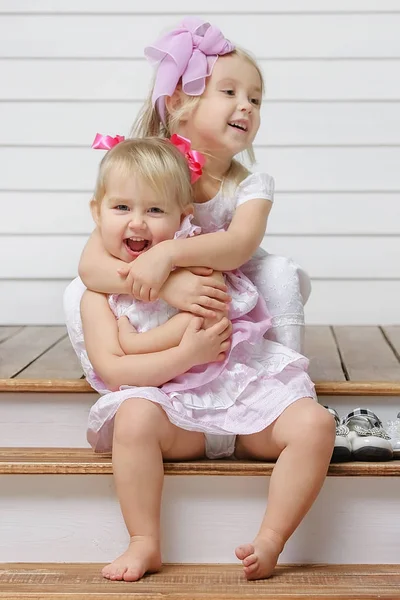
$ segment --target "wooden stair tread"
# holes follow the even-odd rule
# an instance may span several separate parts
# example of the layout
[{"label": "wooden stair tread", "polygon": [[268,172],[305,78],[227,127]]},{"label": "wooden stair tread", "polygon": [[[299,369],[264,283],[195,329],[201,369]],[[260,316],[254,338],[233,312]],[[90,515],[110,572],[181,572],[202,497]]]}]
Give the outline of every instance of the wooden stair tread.
[{"label": "wooden stair tread", "polygon": [[100,574],[101,564],[6,563],[0,565],[0,598],[10,600],[25,598],[63,600],[74,598],[96,600],[138,598],[142,600],[231,600],[284,598],[288,600],[311,598],[315,600],[332,600],[337,599],[360,600],[376,598],[389,598],[393,600],[400,598],[400,565],[279,565],[273,577],[265,581],[249,582],[243,578],[242,568],[239,564],[199,565],[181,565],[175,564],[165,565],[160,573],[149,575],[137,583],[114,582],[106,580]]},{"label": "wooden stair tread", "polygon": [[[39,393],[98,393],[83,379],[22,379],[9,378],[5,379],[0,379],[0,392],[16,392],[20,393],[24,392]],[[362,381],[325,381],[316,383],[316,390],[318,395],[351,396],[400,396],[400,382]]]},{"label": "wooden stair tread", "polygon": [[[0,474],[112,474],[111,454],[96,454],[89,448],[8,448],[0,448]],[[252,461],[218,460],[213,461],[205,459],[200,461],[170,462],[165,462],[165,475],[187,475],[208,476],[212,475],[229,476],[264,476],[271,475],[275,463]],[[360,462],[338,463],[330,465],[328,475],[333,476],[400,476],[400,459],[384,462]]]}]

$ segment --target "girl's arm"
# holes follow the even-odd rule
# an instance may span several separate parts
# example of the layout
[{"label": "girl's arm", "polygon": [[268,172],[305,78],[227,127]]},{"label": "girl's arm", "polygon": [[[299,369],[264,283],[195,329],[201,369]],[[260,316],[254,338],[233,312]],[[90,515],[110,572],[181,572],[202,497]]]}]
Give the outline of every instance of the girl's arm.
[{"label": "girl's arm", "polygon": [[118,274],[118,269],[127,266],[127,264],[109,254],[104,247],[98,227],[92,233],[84,248],[80,259],[78,271],[80,277],[87,288],[91,290],[108,294],[130,294],[129,283],[126,279]]},{"label": "girl's arm", "polygon": [[249,260],[261,243],[266,229],[268,217],[272,206],[272,202],[264,199],[253,199],[246,202],[238,207],[227,231],[207,234],[187,239],[170,240],[160,243],[159,253],[166,252],[171,262],[171,267],[207,266],[219,271],[229,271],[240,267]]},{"label": "girl's arm", "polygon": [[121,385],[150,386],[156,387],[183,373],[198,364],[224,360],[225,356],[224,352],[228,349],[231,332],[231,327],[227,319],[223,319],[215,325],[207,330],[201,329],[202,322],[200,318],[193,317],[183,336],[179,346],[159,352],[129,356],[125,355],[119,343],[117,322],[108,304],[106,296],[87,290],[84,294],[81,301],[81,312],[85,346],[90,360],[95,370],[110,389],[115,391]]},{"label": "girl's arm", "polygon": [[[223,281],[213,273],[201,276],[182,269],[178,270],[171,273],[158,295],[172,306],[182,311],[186,311],[204,317],[213,317],[213,311],[224,310],[226,304],[230,299],[226,292],[226,287]],[[132,294],[132,281],[118,274],[118,269],[129,267],[129,263],[125,263],[109,254],[105,249],[97,227],[91,235],[82,253],[79,265],[79,274],[83,282],[88,289],[106,294]]]},{"label": "girl's arm", "polygon": [[162,351],[179,346],[179,345],[193,315],[189,313],[179,313],[171,318],[165,323],[145,332],[138,333],[125,315],[118,320],[119,342],[124,353],[127,354],[143,354]]},{"label": "girl's arm", "polygon": [[210,267],[218,271],[228,271],[236,269],[249,260],[262,241],[265,232],[267,221],[272,205],[272,201],[262,198],[247,200],[237,208],[231,223],[227,231],[205,234],[187,239],[166,240],[158,244],[140,256],[132,263],[125,265],[125,273],[132,286],[132,293],[137,300],[150,301],[156,299],[160,290],[169,276],[172,269],[178,267],[190,267],[203,266]]}]

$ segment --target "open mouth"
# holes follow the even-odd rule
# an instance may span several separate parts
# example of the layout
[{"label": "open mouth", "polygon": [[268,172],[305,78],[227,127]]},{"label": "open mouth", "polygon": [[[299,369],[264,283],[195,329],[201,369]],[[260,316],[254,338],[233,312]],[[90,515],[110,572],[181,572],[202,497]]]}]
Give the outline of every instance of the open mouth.
[{"label": "open mouth", "polygon": [[137,256],[148,249],[150,246],[150,241],[140,238],[130,237],[132,238],[127,238],[123,241],[129,253],[133,256]]},{"label": "open mouth", "polygon": [[233,121],[228,123],[228,125],[232,127],[241,131],[246,132],[248,131],[248,128],[246,123],[238,121]]}]

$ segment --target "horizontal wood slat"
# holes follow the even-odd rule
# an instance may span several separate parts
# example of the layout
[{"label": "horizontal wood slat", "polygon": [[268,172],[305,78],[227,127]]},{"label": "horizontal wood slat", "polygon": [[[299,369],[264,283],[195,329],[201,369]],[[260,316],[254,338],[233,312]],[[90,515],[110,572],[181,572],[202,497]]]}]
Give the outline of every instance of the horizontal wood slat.
[{"label": "horizontal wood slat", "polygon": [[[96,454],[90,449],[82,448],[10,448],[0,448],[0,474],[75,474],[112,474],[111,456],[107,454]],[[164,469],[166,475],[205,476],[217,475],[224,476],[270,476],[275,463],[241,461],[219,460],[205,460],[189,462],[165,462]],[[387,477],[400,476],[400,460],[384,462],[362,462],[340,463],[330,465],[328,475],[343,477],[353,476],[370,477]]]},{"label": "horizontal wood slat", "polygon": [[[299,15],[283,14],[259,14],[256,19],[252,14],[235,15],[228,13],[216,15],[212,20],[213,24],[221,28],[227,38],[245,48],[250,48],[255,56],[272,59],[301,57],[312,58],[357,58],[398,56],[400,52],[400,39],[397,34],[400,27],[400,14],[328,14],[303,14],[299,24]],[[110,14],[106,15],[80,14],[42,17],[41,28],[37,28],[37,17],[27,15],[22,19],[18,16],[4,14],[0,22],[0,57],[84,57],[143,58],[143,48],[154,41],[161,31],[169,31],[179,23],[176,15],[141,14],[127,15]],[[116,43],[104,45],[104,40],[111,31],[119,31]]]},{"label": "horizontal wood slat", "polygon": [[305,598],[316,600],[363,600],[379,598],[389,598],[393,600],[400,598],[400,565],[278,565],[271,579],[253,582],[244,580],[242,565],[230,564],[165,564],[160,573],[148,575],[139,583],[133,584],[109,581],[103,578],[100,572],[103,565],[90,563],[80,564],[32,563],[2,563],[0,567],[0,598],[10,600],[25,598],[64,600],[75,598],[82,600],[124,600],[128,598],[146,600],[230,600],[283,598],[290,600]]},{"label": "horizontal wood slat", "polygon": [[[94,391],[84,379],[73,379],[69,380],[63,379],[0,379],[0,392],[13,392],[52,393],[95,393]],[[325,381],[316,383],[316,390],[318,395],[347,396],[400,396],[400,382],[344,381]]]},{"label": "horizontal wood slat", "polygon": [[[291,192],[307,191],[314,192],[393,192],[400,189],[400,173],[398,167],[400,160],[400,145],[396,147],[326,147],[322,148],[310,147],[256,147],[257,170],[270,172],[276,180],[276,186],[280,191]],[[88,190],[88,195],[93,190],[99,163],[105,152],[94,152],[89,146],[85,148],[64,148],[0,147],[0,162],[3,166],[0,187],[4,190],[58,190],[71,191]],[[20,163],[25,163],[24,178],[20,176]],[[52,165],[51,171],[43,166],[47,164]]]},{"label": "horizontal wood slat", "polygon": [[[71,0],[62,3],[62,7],[58,6],[51,0],[25,0],[2,0],[0,7],[0,14],[16,13],[22,16],[26,13],[39,15],[48,13],[55,14],[81,13],[86,14],[130,14],[134,15],[149,14],[174,14],[179,17],[187,14],[202,15],[198,6],[188,4],[187,0],[172,0],[167,4],[162,4],[161,10],[159,2],[141,4],[132,2],[132,0],[113,0],[112,7],[109,0],[97,0],[83,3],[79,0]],[[250,8],[248,4],[230,0],[221,0],[217,3],[213,0],[203,0],[201,10],[205,11],[204,18],[211,15],[229,12],[237,14],[256,13],[266,14],[271,13],[295,13],[300,15],[310,12],[322,13],[353,12],[362,13],[370,11],[377,12],[398,11],[398,0],[326,0],[322,3],[318,0],[253,0]]]},{"label": "horizontal wood slat", "polygon": [[[146,61],[122,60],[38,60],[17,59],[0,61],[0,81],[7,81],[7,85],[0,86],[0,100],[73,100],[108,100],[119,101],[123,100],[144,101],[148,93],[152,72]],[[400,81],[398,77],[398,60],[316,60],[308,61],[299,59],[280,61],[260,60],[260,67],[265,75],[267,86],[266,94],[269,100],[376,100],[398,100],[400,96]],[[30,84],[26,86],[26,73],[30,73]]]},{"label": "horizontal wood slat", "polygon": [[[393,125],[399,119],[399,107],[397,103],[382,103],[376,102],[358,103],[315,102],[311,103],[297,102],[270,102],[267,94],[261,109],[261,124],[255,141],[260,144],[275,145],[347,145],[400,144],[400,129]],[[76,145],[89,146],[97,131],[123,134],[127,136],[133,122],[142,106],[141,102],[97,102],[90,103],[70,102],[34,102],[24,101],[19,103],[11,102],[2,102],[2,132],[1,145]],[[379,217],[379,212],[375,211],[374,217]],[[71,121],[75,123],[75,127],[70,126]]]}]

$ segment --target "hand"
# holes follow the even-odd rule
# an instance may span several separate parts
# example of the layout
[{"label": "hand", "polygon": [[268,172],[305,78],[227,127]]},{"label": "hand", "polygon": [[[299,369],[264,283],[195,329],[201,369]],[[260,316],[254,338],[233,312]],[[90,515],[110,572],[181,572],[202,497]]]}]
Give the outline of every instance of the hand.
[{"label": "hand", "polygon": [[223,312],[227,310],[231,298],[226,292],[227,288],[224,282],[216,275],[195,275],[194,270],[198,273],[206,273],[213,270],[202,267],[198,267],[191,269],[178,269],[170,274],[170,275],[160,291],[160,296],[169,304],[182,311],[185,311],[206,318],[215,318],[217,310]]},{"label": "hand", "polygon": [[219,322],[206,330],[202,328],[203,320],[198,317],[193,317],[189,323],[180,343],[179,346],[187,357],[192,361],[192,366],[214,362],[220,362],[225,360],[226,354],[230,346],[230,338],[232,331],[232,323],[225,317]]},{"label": "hand", "polygon": [[140,255],[133,261],[125,266],[118,269],[118,273],[128,280],[128,285],[132,290],[132,295],[138,300],[146,302],[151,302],[158,299],[160,290],[170,274],[173,265],[166,246],[164,242],[161,243]]},{"label": "hand", "polygon": [[130,354],[129,348],[132,341],[132,335],[137,335],[137,332],[126,316],[122,316],[117,320],[118,332],[118,336],[120,345],[125,354]]}]

